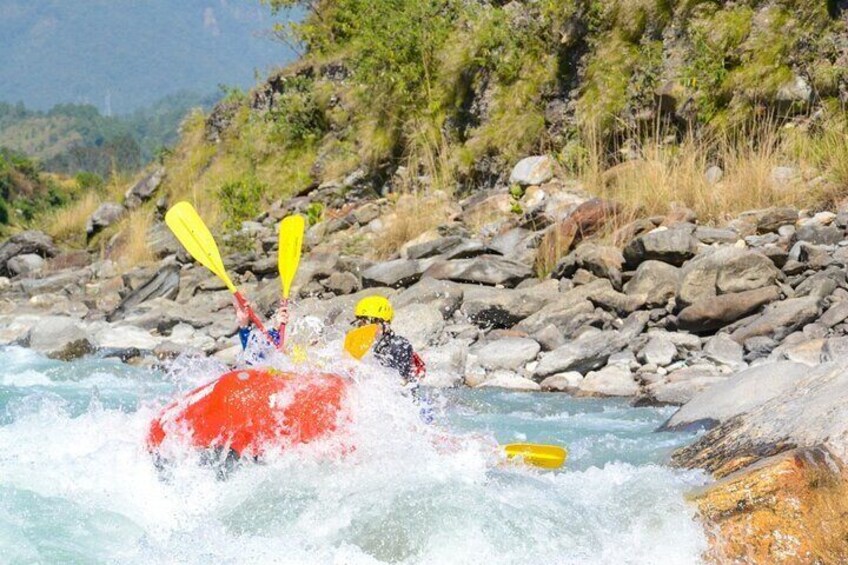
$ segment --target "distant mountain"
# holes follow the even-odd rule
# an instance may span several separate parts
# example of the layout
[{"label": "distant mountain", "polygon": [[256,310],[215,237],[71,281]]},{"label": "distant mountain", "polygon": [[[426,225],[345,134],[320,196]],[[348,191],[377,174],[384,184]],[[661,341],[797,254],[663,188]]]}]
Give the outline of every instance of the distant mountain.
[{"label": "distant mountain", "polygon": [[29,109],[47,110],[58,103],[94,104],[104,115],[127,113],[152,104],[169,94],[187,90],[204,94],[214,92],[219,84],[251,86],[257,71],[263,76],[270,67],[282,65],[294,58],[291,50],[265,36],[274,22],[267,9],[253,0],[0,0],[0,101],[15,103],[23,101]]}]

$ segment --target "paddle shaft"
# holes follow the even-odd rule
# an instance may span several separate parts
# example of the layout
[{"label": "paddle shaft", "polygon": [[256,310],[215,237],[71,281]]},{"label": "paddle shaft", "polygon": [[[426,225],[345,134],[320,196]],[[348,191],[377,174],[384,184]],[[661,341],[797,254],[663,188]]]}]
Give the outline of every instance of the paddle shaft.
[{"label": "paddle shaft", "polygon": [[281,320],[278,328],[279,342],[277,346],[280,351],[284,351],[284,346],[289,314],[289,299],[285,297],[281,299],[280,308],[280,316]]},{"label": "paddle shaft", "polygon": [[249,304],[247,300],[240,291],[236,290],[233,294],[240,307],[246,311],[250,319],[257,329],[259,329],[269,340],[273,341],[261,320],[257,315]]}]

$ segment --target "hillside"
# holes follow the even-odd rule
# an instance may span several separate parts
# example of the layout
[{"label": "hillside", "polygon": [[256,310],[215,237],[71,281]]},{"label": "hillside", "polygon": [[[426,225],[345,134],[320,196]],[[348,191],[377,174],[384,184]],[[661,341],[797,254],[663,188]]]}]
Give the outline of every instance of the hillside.
[{"label": "hillside", "polygon": [[186,0],[178,2],[163,0],[90,0],[85,2],[0,0],[0,52],[4,54],[0,70],[0,101],[15,103],[22,101],[30,108],[45,111],[59,103],[92,104],[106,115],[125,114],[154,103],[166,95],[187,89],[200,94],[212,92],[222,83],[245,87],[254,84],[256,69],[260,74],[291,59],[291,50],[262,36],[274,24],[268,13],[256,4],[245,1]]},{"label": "hillside", "polygon": [[[590,192],[616,199],[628,213],[665,213],[674,202],[693,208],[706,223],[746,209],[776,204],[820,206],[845,196],[848,179],[848,151],[844,142],[848,93],[848,17],[841,4],[802,0],[727,2],[634,0],[603,3],[553,1],[508,3],[400,0],[364,3],[357,0],[311,1],[305,22],[292,30],[308,51],[296,64],[272,75],[246,97],[219,105],[203,124],[197,119],[188,124],[181,146],[169,163],[168,192],[220,195],[223,186],[238,187],[269,202],[322,185],[355,186],[377,193],[443,191],[456,198],[486,188],[509,186],[508,173],[520,157],[543,152],[555,158],[560,176],[573,179]],[[781,174],[797,180],[819,179],[799,190],[780,189]],[[250,215],[228,201],[224,211],[236,223]],[[300,4],[292,0],[271,0],[277,10]],[[720,187],[705,173],[714,166],[722,175]],[[214,214],[217,205],[204,198],[203,206]]]}]

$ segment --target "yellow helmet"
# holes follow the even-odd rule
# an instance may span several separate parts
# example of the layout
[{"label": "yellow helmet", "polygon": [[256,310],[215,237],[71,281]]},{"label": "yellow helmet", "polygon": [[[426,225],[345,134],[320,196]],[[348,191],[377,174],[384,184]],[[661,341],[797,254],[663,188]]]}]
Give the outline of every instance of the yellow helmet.
[{"label": "yellow helmet", "polygon": [[374,318],[390,322],[392,321],[394,314],[393,309],[389,301],[385,298],[381,296],[370,296],[362,299],[358,302],[355,308],[355,317]]}]

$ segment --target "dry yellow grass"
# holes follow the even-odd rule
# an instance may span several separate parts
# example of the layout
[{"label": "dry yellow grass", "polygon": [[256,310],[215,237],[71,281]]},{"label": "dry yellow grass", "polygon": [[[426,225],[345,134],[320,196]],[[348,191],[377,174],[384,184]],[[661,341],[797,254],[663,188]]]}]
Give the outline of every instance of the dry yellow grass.
[{"label": "dry yellow grass", "polygon": [[57,241],[72,243],[84,243],[85,233],[85,226],[88,219],[102,202],[101,196],[96,191],[89,191],[78,200],[70,205],[55,212],[47,221],[46,231]]},{"label": "dry yellow grass", "polygon": [[150,210],[143,208],[138,208],[130,213],[121,224],[122,228],[118,236],[116,245],[110,256],[124,268],[129,268],[147,263],[153,260],[153,255],[147,243],[147,235],[153,220],[153,216]]},{"label": "dry yellow grass", "polygon": [[416,238],[441,224],[445,223],[449,214],[450,200],[444,192],[438,191],[428,195],[417,193],[402,195],[398,200],[393,213],[383,218],[386,223],[385,227],[376,240],[373,251],[376,258],[383,259],[391,256],[398,251],[403,244]]}]

